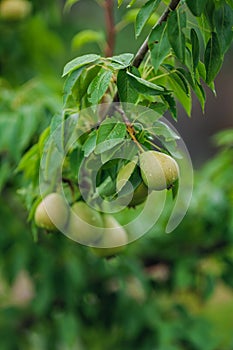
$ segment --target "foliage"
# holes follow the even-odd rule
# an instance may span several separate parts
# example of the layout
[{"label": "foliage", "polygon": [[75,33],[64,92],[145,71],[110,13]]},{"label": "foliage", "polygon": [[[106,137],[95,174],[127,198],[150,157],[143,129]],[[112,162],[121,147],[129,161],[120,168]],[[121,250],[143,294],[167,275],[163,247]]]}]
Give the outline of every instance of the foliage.
[{"label": "foliage", "polygon": [[[63,183],[70,205],[81,198],[77,175],[82,160],[88,159],[93,153],[103,168],[94,192],[88,192],[88,199],[115,197],[117,175],[126,161],[111,162],[113,155],[122,154],[122,143],[132,159],[139,152],[138,144],[148,149],[159,149],[175,158],[179,156],[177,148],[178,135],[160,119],[167,110],[177,120],[177,101],[182,104],[188,115],[191,115],[193,92],[197,96],[204,111],[205,89],[209,87],[215,93],[214,82],[232,40],[232,1],[212,0],[180,1],[178,6],[167,12],[168,1],[128,1],[118,0],[119,11],[128,7],[130,11],[115,25],[118,30],[134,20],[136,37],[142,38],[149,27],[153,26],[147,40],[145,54],[119,53],[107,58],[102,51],[77,57],[65,65],[63,104],[60,100],[60,80],[55,78],[64,60],[66,42],[57,26],[56,18],[57,7],[53,1],[39,3],[32,1],[34,12],[25,20],[12,23],[0,19],[0,27],[3,39],[0,48],[1,79],[0,84],[0,156],[1,162],[0,183],[1,195],[0,276],[1,280],[0,349],[103,349],[212,350],[229,350],[233,345],[231,328],[224,338],[220,331],[212,332],[216,323],[203,315],[202,308],[220,284],[232,289],[233,285],[232,274],[233,202],[232,184],[233,130],[222,132],[216,138],[216,143],[223,149],[196,174],[196,183],[190,210],[180,226],[170,235],[164,234],[175,194],[168,191],[163,215],[146,236],[131,244],[117,257],[102,259],[94,256],[89,249],[70,240],[60,233],[52,234],[35,228],[33,216],[40,199],[39,173],[41,158],[45,165],[46,184],[43,194],[60,190],[57,180],[59,176],[59,160],[64,158]],[[97,41],[100,51],[107,45],[103,33],[91,30],[74,37],[73,44],[80,48],[88,42]],[[140,210],[140,204],[136,209],[130,207],[115,216],[123,224]],[[150,107],[151,113],[137,117],[127,109],[127,102],[138,108]],[[114,99],[121,108],[113,111],[106,109],[101,111],[96,119],[96,104],[103,102],[109,107]],[[68,11],[78,0],[68,0],[65,5]],[[24,202],[29,214],[27,219],[18,195]],[[133,180],[136,187],[140,179],[137,173]],[[213,308],[222,318],[221,310],[214,304]],[[230,307],[229,323],[226,327],[232,324]],[[164,20],[156,24],[162,14]],[[102,6],[105,1],[96,1]],[[32,232],[37,244],[31,238]]]},{"label": "foliage", "polygon": [[[1,237],[1,275],[4,282],[4,289],[2,293],[1,332],[0,344],[2,348],[52,348],[109,349],[132,349],[140,345],[140,349],[150,349],[154,347],[161,349],[229,349],[231,345],[230,330],[227,339],[222,338],[221,333],[217,332],[213,336],[211,322],[204,319],[200,312],[206,299],[212,294],[219,281],[232,288],[232,198],[231,176],[232,175],[232,130],[227,138],[231,139],[224,149],[198,173],[191,208],[181,225],[170,235],[164,235],[163,231],[167,219],[166,212],[150,233],[136,243],[132,243],[122,255],[107,261],[99,259],[90,253],[87,247],[82,247],[71,241],[61,234],[47,236],[41,235],[36,246],[25,231],[25,215],[19,211],[20,203],[5,190],[4,197],[8,197],[11,206],[7,207],[1,202],[3,231]],[[15,301],[9,290],[10,286],[15,285],[17,276],[22,270],[27,271],[34,290],[30,300],[24,304],[22,300]],[[192,299],[199,298],[193,314]],[[226,142],[222,136],[219,142]],[[20,340],[17,331],[21,330]],[[218,302],[212,308],[218,307]],[[10,220],[13,215],[15,220]]]}]

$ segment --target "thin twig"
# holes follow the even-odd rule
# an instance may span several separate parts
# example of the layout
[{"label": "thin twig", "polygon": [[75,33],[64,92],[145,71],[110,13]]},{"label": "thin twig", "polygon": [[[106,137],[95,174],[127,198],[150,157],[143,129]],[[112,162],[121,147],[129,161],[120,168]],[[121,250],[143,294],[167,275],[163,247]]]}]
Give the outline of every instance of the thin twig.
[{"label": "thin twig", "polygon": [[105,0],[105,5],[104,3],[105,10],[105,14],[107,41],[106,45],[105,54],[106,57],[110,57],[113,56],[115,44],[115,36],[116,32],[115,32],[114,13],[114,0]]},{"label": "thin twig", "polygon": [[144,150],[138,141],[135,136],[135,132],[134,128],[131,123],[129,119],[127,117],[123,109],[117,104],[115,107],[116,111],[121,115],[123,120],[126,125],[128,133],[133,141],[134,141],[137,146],[141,152],[144,152]]}]

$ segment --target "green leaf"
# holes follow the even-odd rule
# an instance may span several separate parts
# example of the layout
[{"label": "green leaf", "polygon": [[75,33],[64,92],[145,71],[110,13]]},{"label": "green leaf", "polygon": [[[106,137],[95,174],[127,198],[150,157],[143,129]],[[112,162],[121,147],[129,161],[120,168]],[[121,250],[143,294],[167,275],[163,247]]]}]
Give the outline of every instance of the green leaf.
[{"label": "green leaf", "polygon": [[104,44],[105,40],[103,33],[101,32],[96,31],[92,30],[85,30],[81,31],[74,36],[72,40],[72,48],[76,50],[80,49],[82,47],[86,44],[88,43],[95,42],[99,44]]},{"label": "green leaf", "polygon": [[72,72],[67,78],[64,85],[63,94],[63,105],[65,106],[68,100],[68,99],[72,94],[72,90],[77,81],[81,74],[83,70],[83,67],[80,68]]},{"label": "green leaf", "polygon": [[113,74],[111,71],[103,69],[101,69],[101,70],[91,83],[88,88],[88,95],[90,95],[89,100],[93,105],[97,104],[101,99],[105,93],[108,88],[113,75]]},{"label": "green leaf", "polygon": [[132,88],[129,82],[128,76],[126,72],[126,70],[121,70],[118,72],[117,79],[117,84],[118,92],[120,99],[121,102],[135,103],[136,102],[138,97],[138,93]]},{"label": "green leaf", "polygon": [[200,59],[200,50],[199,39],[197,34],[194,28],[192,28],[190,33],[192,49],[192,53],[193,67],[194,71],[195,71],[198,65],[198,63]]},{"label": "green leaf", "polygon": [[183,75],[190,85],[197,97],[201,105],[203,113],[204,111],[206,97],[205,92],[202,86],[196,78],[194,81],[194,79],[190,72],[187,71],[183,68],[177,68],[178,71]]},{"label": "green leaf", "polygon": [[93,80],[98,74],[101,68],[100,66],[96,65],[95,65],[84,71],[83,73],[77,81],[78,82],[74,85],[72,90],[74,99],[80,104],[81,101],[87,93],[88,87]]},{"label": "green leaf", "polygon": [[172,94],[167,94],[169,95],[163,95],[162,98],[168,103],[169,107],[169,109],[173,118],[173,119],[177,121],[177,112],[176,103],[174,97],[173,98]]},{"label": "green leaf", "polygon": [[213,31],[211,37],[208,42],[205,50],[204,61],[206,69],[206,83],[209,84],[214,80],[222,64],[222,56],[218,38],[216,33],[214,32]]},{"label": "green leaf", "polygon": [[179,179],[178,179],[173,183],[172,188],[172,193],[173,201],[177,196],[179,188]]},{"label": "green leaf", "polygon": [[233,12],[231,8],[226,4],[223,4],[221,7],[214,12],[214,22],[221,49],[222,54],[224,54],[227,50],[231,44],[233,37],[232,24],[233,26]]},{"label": "green leaf", "polygon": [[109,175],[97,188],[97,194],[101,196],[109,196],[115,193],[115,183],[111,177]]},{"label": "green leaf", "polygon": [[136,18],[136,22],[135,26],[136,36],[138,38],[147,21],[158,6],[160,4],[161,0],[148,0],[145,5],[142,6]]},{"label": "green leaf", "polygon": [[84,156],[87,157],[93,152],[96,146],[97,138],[97,134],[95,129],[88,137],[84,144],[83,143],[82,149],[84,152]]},{"label": "green leaf", "polygon": [[187,5],[194,16],[195,16],[199,17],[203,12],[205,8],[207,1],[208,0],[186,0]]},{"label": "green leaf", "polygon": [[137,165],[137,159],[138,158],[134,159],[128,163],[123,167],[120,170],[117,176],[117,190],[120,191],[126,184],[132,175]]},{"label": "green leaf", "polygon": [[112,148],[118,144],[122,142],[125,137],[126,133],[126,125],[123,123],[118,121],[114,123],[110,122],[108,119],[106,123],[102,123],[99,129],[98,130],[97,141],[96,143],[97,145],[95,149],[95,154],[99,154]]},{"label": "green leaf", "polygon": [[93,54],[89,54],[87,55],[81,56],[74,59],[68,63],[66,65],[64,68],[62,77],[63,77],[75,70],[79,68],[89,64],[97,61],[100,57],[99,55]]},{"label": "green leaf", "polygon": [[50,137],[54,142],[58,150],[62,155],[64,151],[64,125],[64,114],[62,113],[58,113],[52,118],[50,126]]},{"label": "green leaf", "polygon": [[168,76],[168,82],[170,86],[171,90],[173,90],[174,94],[178,99],[180,103],[181,103],[188,115],[189,116],[191,115],[192,99],[191,100],[190,90],[188,94],[185,92],[183,82],[176,74],[172,74]]},{"label": "green leaf", "polygon": [[136,76],[128,71],[127,70],[127,74],[129,78],[130,83],[138,92],[142,94],[154,95],[161,95],[166,94],[169,92],[164,88],[162,87],[152,83],[142,78]]},{"label": "green leaf", "polygon": [[148,42],[151,53],[151,61],[155,71],[157,71],[160,65],[168,54],[170,50],[170,44],[167,35],[167,24],[168,23],[164,22],[161,25],[157,25],[152,31]]},{"label": "green leaf", "polygon": [[118,6],[119,8],[122,4],[124,0],[118,0]]},{"label": "green leaf", "polygon": [[[153,125],[151,124],[160,118],[161,118],[161,113],[155,109],[150,108],[149,110],[148,108],[145,110],[143,110],[135,115],[133,119],[133,123],[135,124],[136,130],[138,130],[139,132],[144,134],[144,130],[140,128],[139,126],[141,124],[142,122],[145,126],[146,127],[148,125]],[[138,128],[138,126],[139,127],[139,131]],[[139,123],[140,123],[139,125],[138,124]]]},{"label": "green leaf", "polygon": [[114,69],[124,69],[130,66],[134,57],[134,55],[130,53],[125,53],[120,55],[107,58],[108,61],[109,59],[112,63],[113,61],[112,65]]},{"label": "green leaf", "polygon": [[154,122],[152,127],[148,129],[151,132],[156,136],[163,136],[166,142],[167,141],[173,141],[181,138],[168,126],[168,125],[161,121],[157,121],[155,122]]},{"label": "green leaf", "polygon": [[185,61],[185,41],[186,43],[185,36],[183,30],[186,26],[186,14],[184,11],[180,10],[176,10],[171,13],[169,18],[168,21],[168,38],[172,48],[173,49],[175,54],[180,61],[183,62]]},{"label": "green leaf", "polygon": [[214,31],[214,13],[216,9],[216,5],[215,1],[211,0],[207,0],[206,3],[205,9],[204,11],[204,15],[208,23],[211,30]]}]

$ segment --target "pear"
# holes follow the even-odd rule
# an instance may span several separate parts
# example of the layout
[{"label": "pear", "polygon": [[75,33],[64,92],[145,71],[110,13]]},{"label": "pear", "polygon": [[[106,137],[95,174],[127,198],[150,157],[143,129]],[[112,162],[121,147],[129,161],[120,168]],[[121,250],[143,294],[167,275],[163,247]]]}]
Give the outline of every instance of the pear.
[{"label": "pear", "polygon": [[12,21],[21,20],[25,18],[30,14],[31,10],[31,4],[29,1],[25,0],[2,0],[0,4],[0,17],[6,20]]},{"label": "pear", "polygon": [[140,162],[141,175],[144,182],[149,189],[150,190],[162,190],[170,188],[173,184],[179,177],[179,168],[177,162],[171,157],[163,153],[155,151],[149,151],[141,153],[139,158]]},{"label": "pear", "polygon": [[80,201],[73,204],[71,213],[70,214],[70,218],[65,232],[67,236],[74,240],[79,242],[79,243],[88,245],[93,243],[97,241],[101,236],[103,232],[103,221],[100,213],[94,209],[90,207],[83,201]]},{"label": "pear", "polygon": [[56,193],[51,193],[45,197],[39,204],[36,209],[34,218],[37,226],[43,228],[50,230],[63,230],[65,227],[69,217],[69,209],[67,204],[64,198],[60,194]]},{"label": "pear", "polygon": [[128,239],[127,234],[125,230],[112,215],[104,215],[103,219],[105,228],[103,234],[101,238],[98,242],[95,247],[91,248],[93,253],[98,256],[101,257],[105,257],[112,256],[122,251],[127,243],[128,243]]}]

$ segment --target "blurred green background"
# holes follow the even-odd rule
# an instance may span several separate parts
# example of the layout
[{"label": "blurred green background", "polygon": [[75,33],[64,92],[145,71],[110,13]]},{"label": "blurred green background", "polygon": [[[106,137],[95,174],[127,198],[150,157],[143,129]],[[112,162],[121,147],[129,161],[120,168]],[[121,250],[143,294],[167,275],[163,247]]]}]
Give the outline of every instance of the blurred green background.
[{"label": "blurred green background", "polygon": [[[195,167],[195,185],[190,209],[180,226],[170,235],[165,235],[164,230],[169,212],[169,204],[159,221],[151,231],[138,241],[129,245],[122,255],[109,260],[102,260],[92,255],[86,247],[82,247],[61,235],[46,235],[42,231],[37,244],[33,241],[25,207],[22,203],[19,189],[24,185],[22,177],[15,170],[22,154],[37,141],[40,133],[49,123],[53,114],[61,108],[63,82],[61,76],[63,66],[71,59],[81,54],[92,52],[99,53],[103,49],[105,28],[103,11],[96,1],[82,0],[68,11],[64,12],[64,1],[44,0],[39,2],[35,0],[31,2],[31,13],[19,20],[8,20],[0,17],[0,188],[0,349],[23,349],[132,350],[233,350],[233,191],[232,182],[233,166],[232,83],[233,79],[232,50],[227,54],[223,68],[216,81],[217,98],[209,93],[204,117],[194,99],[192,118],[188,120],[181,108],[179,120],[176,125],[188,147]],[[130,11],[123,7],[116,11],[116,21],[121,29],[116,44],[116,53],[135,52],[142,41],[135,41],[133,23],[136,7]],[[95,31],[95,42],[88,41],[94,34],[83,30]],[[209,137],[224,129],[217,137]]]}]

